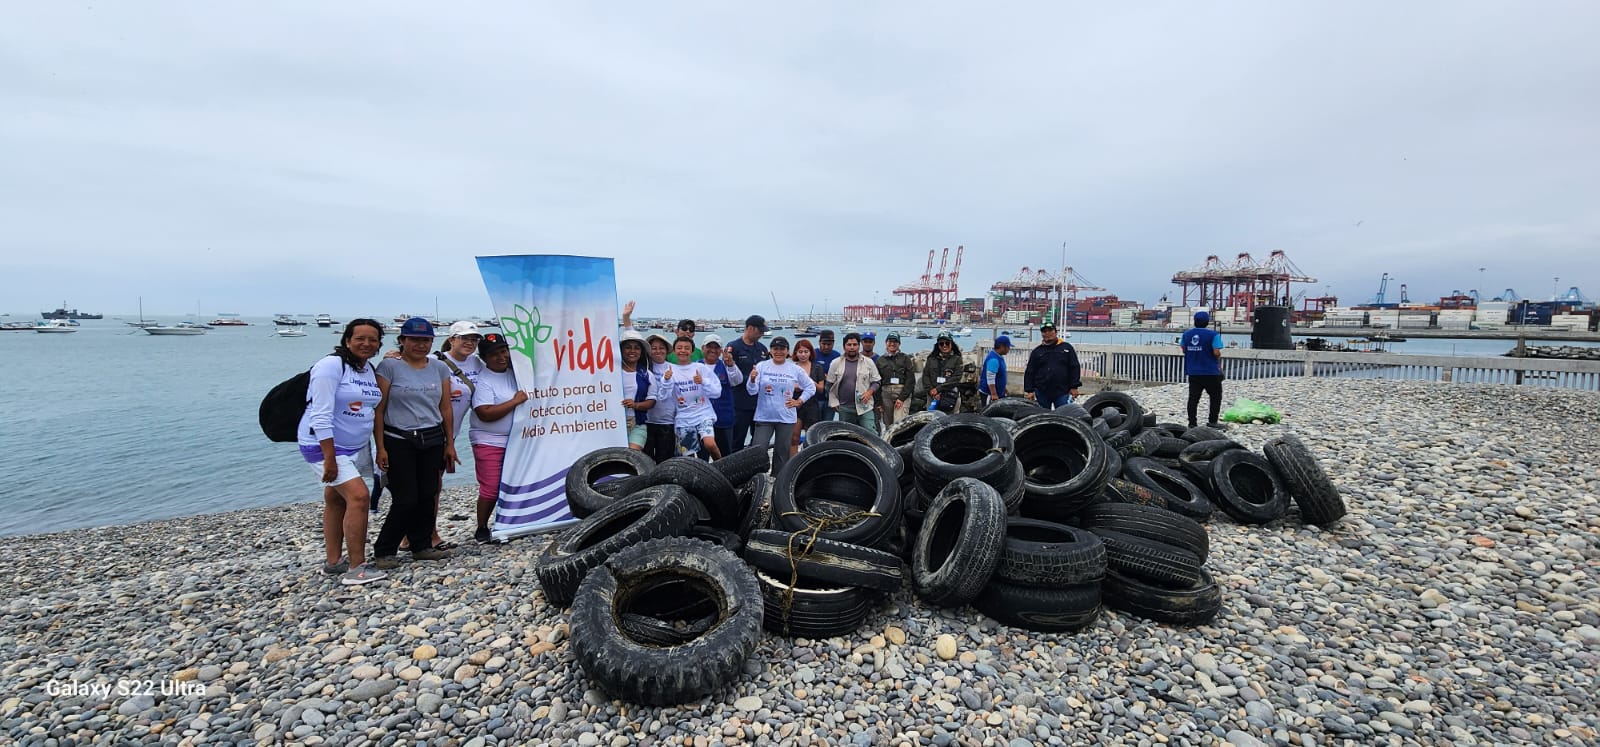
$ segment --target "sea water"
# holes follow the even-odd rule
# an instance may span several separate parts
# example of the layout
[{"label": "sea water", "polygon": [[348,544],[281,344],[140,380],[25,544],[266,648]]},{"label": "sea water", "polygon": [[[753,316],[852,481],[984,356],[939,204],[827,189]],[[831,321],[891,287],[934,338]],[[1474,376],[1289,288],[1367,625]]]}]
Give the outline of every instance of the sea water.
[{"label": "sea water", "polygon": [[[0,485],[0,537],[320,500],[321,489],[294,444],[268,442],[257,425],[257,406],[267,390],[332,351],[343,328],[306,327],[302,338],[278,338],[266,318],[246,318],[253,326],[217,328],[202,336],[152,336],[116,320],[84,321],[76,334],[0,333]],[[1515,343],[1502,340],[1420,339],[1389,345],[1391,352],[1466,355],[1501,355]],[[1172,343],[1177,332],[1118,332],[1074,332],[1069,341],[1082,345]],[[462,466],[444,478],[447,486],[475,485],[470,448],[463,434],[456,443]],[[963,350],[991,342],[993,330],[984,328],[956,341]],[[913,354],[930,349],[934,341],[906,336],[902,350]],[[1249,346],[1247,335],[1226,335],[1224,339]],[[877,332],[880,353],[887,327],[862,328]],[[1033,344],[1025,333],[1013,340],[1019,347]],[[385,335],[385,350],[395,348],[394,335]],[[718,330],[730,341],[736,331]]]}]

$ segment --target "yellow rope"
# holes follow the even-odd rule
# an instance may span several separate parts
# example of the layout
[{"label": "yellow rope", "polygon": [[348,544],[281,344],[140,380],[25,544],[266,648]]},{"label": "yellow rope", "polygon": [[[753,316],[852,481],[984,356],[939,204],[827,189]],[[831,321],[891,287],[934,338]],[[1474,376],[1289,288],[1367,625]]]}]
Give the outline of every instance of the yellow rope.
[{"label": "yellow rope", "polygon": [[[801,511],[792,511],[781,513],[780,517],[801,516],[807,525],[806,528],[791,533],[787,542],[786,553],[791,569],[791,576],[784,594],[783,613],[783,635],[789,636],[789,622],[794,593],[798,583],[798,561],[809,555],[821,531],[839,525],[847,524],[868,518],[881,517],[879,513],[871,511],[858,511],[839,517],[831,517],[819,516]],[[802,535],[807,535],[804,546],[797,555],[795,546],[796,542]]]}]

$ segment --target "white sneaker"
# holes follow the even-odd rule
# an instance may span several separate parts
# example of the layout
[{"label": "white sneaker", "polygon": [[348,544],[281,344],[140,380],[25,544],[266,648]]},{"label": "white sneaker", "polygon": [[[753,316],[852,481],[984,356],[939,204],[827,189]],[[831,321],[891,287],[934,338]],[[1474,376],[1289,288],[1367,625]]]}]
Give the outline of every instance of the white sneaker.
[{"label": "white sneaker", "polygon": [[386,578],[387,574],[369,565],[364,565],[347,571],[341,578],[341,584],[348,585],[361,585]]}]

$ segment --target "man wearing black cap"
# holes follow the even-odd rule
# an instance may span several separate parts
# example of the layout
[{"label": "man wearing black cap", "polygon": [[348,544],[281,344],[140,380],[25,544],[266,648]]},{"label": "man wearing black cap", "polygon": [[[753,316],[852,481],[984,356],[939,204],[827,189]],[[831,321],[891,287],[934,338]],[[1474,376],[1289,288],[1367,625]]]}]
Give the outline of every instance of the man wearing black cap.
[{"label": "man wearing black cap", "polygon": [[[841,357],[842,353],[835,349],[835,332],[830,329],[824,329],[819,333],[815,362],[821,365],[826,372],[834,361]],[[822,391],[818,393],[817,398],[820,403],[820,421],[832,421],[835,417],[835,410],[830,404],[829,391],[829,385],[824,382]]]},{"label": "man wearing black cap", "polygon": [[1040,327],[1042,342],[1032,350],[1024,373],[1023,387],[1025,396],[1036,401],[1045,409],[1056,409],[1074,400],[1082,384],[1080,360],[1073,346],[1059,339],[1054,323],[1047,322]]},{"label": "man wearing black cap", "polygon": [[[771,357],[767,349],[760,341],[762,334],[768,330],[765,320],[761,315],[752,315],[747,318],[742,336],[729,342],[727,349],[731,352],[735,365],[746,380],[755,365]],[[728,453],[735,452],[743,448],[748,438],[754,419],[758,397],[747,392],[745,387],[735,386],[733,390],[734,418],[731,447]]]},{"label": "man wearing black cap", "polygon": [[914,362],[910,356],[900,351],[901,338],[898,332],[890,332],[886,337],[886,352],[878,357],[876,361],[883,383],[881,393],[883,405],[883,427],[885,431],[898,419],[898,411],[909,404],[915,374]]}]

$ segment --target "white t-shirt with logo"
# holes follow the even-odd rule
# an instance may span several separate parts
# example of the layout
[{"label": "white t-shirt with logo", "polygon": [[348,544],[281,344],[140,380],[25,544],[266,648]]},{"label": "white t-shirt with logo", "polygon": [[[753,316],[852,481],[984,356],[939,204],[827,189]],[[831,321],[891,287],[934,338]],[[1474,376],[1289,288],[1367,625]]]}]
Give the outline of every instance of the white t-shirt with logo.
[{"label": "white t-shirt with logo", "polygon": [[[675,411],[674,424],[693,425],[717,418],[712,403],[721,393],[721,384],[713,369],[702,362],[683,364],[668,364],[672,376],[668,381],[663,370],[664,393],[672,400]],[[694,380],[697,375],[701,378],[701,383],[696,384]]]},{"label": "white t-shirt with logo", "polygon": [[476,390],[472,396],[470,404],[472,412],[468,434],[469,442],[474,445],[480,444],[505,448],[507,444],[509,435],[513,426],[514,412],[493,421],[483,421],[476,412],[477,407],[485,405],[497,405],[511,400],[519,390],[512,367],[502,373],[497,373],[485,367],[477,373],[475,381]]},{"label": "white t-shirt with logo", "polygon": [[792,361],[787,360],[781,365],[769,359],[758,363],[753,370],[754,375],[746,385],[747,391],[757,396],[754,423],[796,423],[797,409],[787,407],[787,401],[798,388],[802,391],[798,399],[807,400],[816,395],[816,385],[805,371]]},{"label": "white t-shirt with logo", "polygon": [[465,361],[458,361],[449,353],[443,353],[447,360],[446,366],[453,364],[461,370],[461,375],[456,375],[452,370],[450,378],[452,413],[456,421],[453,433],[459,434],[462,430],[462,426],[472,406],[473,392],[466,382],[471,381],[475,387],[479,376],[487,370],[480,358],[475,355],[468,355]]},{"label": "white t-shirt with logo", "polygon": [[309,463],[323,462],[320,441],[332,437],[336,455],[352,455],[368,448],[373,431],[374,411],[382,396],[375,378],[374,366],[370,363],[360,372],[346,365],[339,356],[324,356],[311,368],[307,394],[310,400],[300,420],[298,446]]}]

